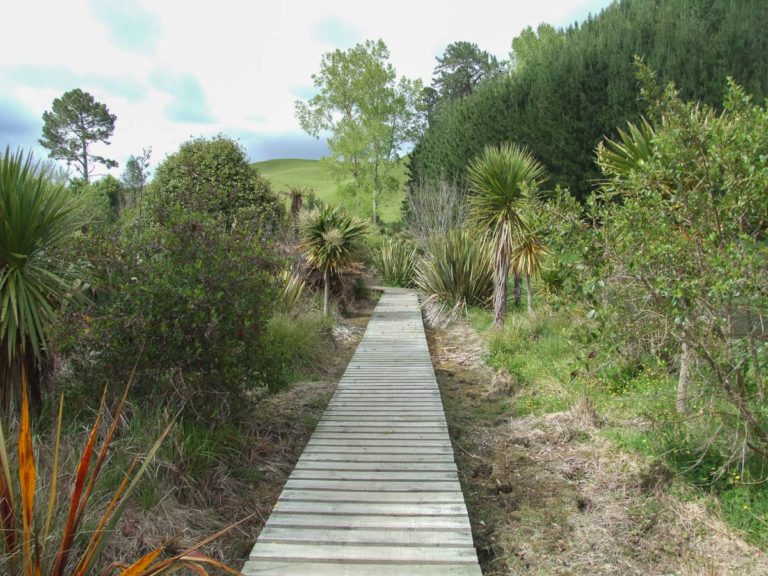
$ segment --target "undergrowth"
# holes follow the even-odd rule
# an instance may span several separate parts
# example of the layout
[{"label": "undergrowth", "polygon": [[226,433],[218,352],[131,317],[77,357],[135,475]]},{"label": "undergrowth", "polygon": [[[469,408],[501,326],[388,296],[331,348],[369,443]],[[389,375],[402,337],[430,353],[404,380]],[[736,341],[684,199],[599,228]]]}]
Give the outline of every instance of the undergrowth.
[{"label": "undergrowth", "polygon": [[586,399],[595,409],[600,426],[599,434],[613,442],[617,448],[641,455],[648,461],[652,472],[660,477],[650,482],[665,485],[683,500],[700,500],[743,534],[747,541],[765,548],[768,540],[768,466],[764,460],[750,454],[746,446],[739,458],[735,458],[727,435],[716,429],[722,420],[707,417],[727,407],[713,407],[703,395],[691,398],[688,415],[680,416],[675,410],[676,370],[650,357],[644,362],[627,363],[609,348],[594,341],[587,316],[572,307],[555,310],[542,308],[534,318],[513,309],[502,331],[491,328],[490,313],[474,308],[469,315],[470,325],[486,336],[488,349],[487,364],[505,374],[511,384],[509,412],[513,417],[536,416],[563,411]]}]

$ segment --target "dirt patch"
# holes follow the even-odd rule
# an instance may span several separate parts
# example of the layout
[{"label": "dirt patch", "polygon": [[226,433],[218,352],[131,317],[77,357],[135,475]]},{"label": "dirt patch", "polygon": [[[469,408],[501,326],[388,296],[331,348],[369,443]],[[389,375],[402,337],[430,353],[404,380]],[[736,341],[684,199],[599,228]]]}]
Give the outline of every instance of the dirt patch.
[{"label": "dirt patch", "polygon": [[682,501],[673,495],[674,477],[662,467],[620,451],[599,434],[600,420],[589,402],[581,401],[567,411],[541,416],[514,417],[514,383],[483,364],[484,346],[482,338],[464,323],[427,331],[471,520],[476,548],[485,575],[625,575],[768,575],[768,556],[742,540],[699,503]]}]

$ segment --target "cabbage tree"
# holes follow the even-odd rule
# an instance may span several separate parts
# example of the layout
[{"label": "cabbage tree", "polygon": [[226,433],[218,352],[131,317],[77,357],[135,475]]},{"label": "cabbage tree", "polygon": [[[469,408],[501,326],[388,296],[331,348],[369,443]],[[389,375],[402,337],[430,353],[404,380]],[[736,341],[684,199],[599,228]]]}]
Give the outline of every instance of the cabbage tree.
[{"label": "cabbage tree", "polygon": [[54,183],[50,177],[50,166],[34,161],[32,156],[21,151],[12,154],[8,148],[0,158],[0,405],[7,412],[13,399],[20,400],[22,370],[26,373],[32,400],[40,401],[40,362],[46,351],[51,329],[63,304],[74,297],[76,276],[71,268],[58,257],[57,251],[81,225],[79,203],[61,184]]},{"label": "cabbage tree", "polygon": [[470,195],[468,200],[469,220],[475,227],[487,234],[492,244],[494,272],[494,325],[503,326],[507,297],[507,285],[512,253],[516,239],[527,227],[522,211],[525,191],[535,191],[544,179],[544,168],[527,150],[514,144],[504,143],[496,146],[487,146],[468,166],[467,173]]},{"label": "cabbage tree", "polygon": [[304,214],[301,220],[300,227],[301,245],[309,262],[323,272],[324,288],[323,313],[328,316],[331,275],[339,271],[341,267],[352,259],[359,248],[367,230],[367,225],[362,221],[351,216],[340,208],[333,208],[327,206]]}]

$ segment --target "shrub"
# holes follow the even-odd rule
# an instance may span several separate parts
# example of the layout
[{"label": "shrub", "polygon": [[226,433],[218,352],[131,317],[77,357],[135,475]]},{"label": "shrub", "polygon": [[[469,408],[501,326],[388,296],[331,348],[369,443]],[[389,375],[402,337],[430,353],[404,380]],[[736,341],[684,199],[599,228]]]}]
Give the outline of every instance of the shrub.
[{"label": "shrub", "polygon": [[83,331],[74,334],[69,350],[82,380],[88,383],[87,389],[114,381],[115,376],[127,375],[137,363],[135,394],[147,397],[178,391],[190,411],[204,417],[215,412],[220,419],[226,416],[228,406],[240,405],[248,389],[256,386],[269,387],[273,377],[273,368],[264,353],[264,328],[278,300],[277,259],[258,234],[241,228],[225,231],[217,221],[205,215],[179,213],[170,216],[165,225],[123,237],[115,248],[104,256],[101,282],[96,288],[96,300],[84,322]]},{"label": "shrub", "polygon": [[263,228],[274,231],[284,214],[284,208],[277,195],[273,193],[269,184],[249,163],[242,147],[232,139],[219,135],[212,139],[197,138],[182,144],[178,152],[167,157],[157,168],[150,190],[148,202],[154,210],[156,218],[162,223],[169,215],[169,210],[175,207],[191,212],[212,214],[222,216],[227,225],[231,225],[240,211],[248,209],[250,219],[258,219]]},{"label": "shrub", "polygon": [[493,293],[493,271],[490,246],[484,240],[475,240],[467,231],[459,230],[433,239],[429,242],[427,253],[415,269],[414,284],[427,294],[425,305],[428,320],[434,324],[443,323],[454,317],[469,306],[487,306]]},{"label": "shrub", "polygon": [[392,286],[409,287],[413,285],[413,275],[418,252],[414,245],[407,240],[390,238],[383,242],[375,258],[375,264],[385,284]]}]

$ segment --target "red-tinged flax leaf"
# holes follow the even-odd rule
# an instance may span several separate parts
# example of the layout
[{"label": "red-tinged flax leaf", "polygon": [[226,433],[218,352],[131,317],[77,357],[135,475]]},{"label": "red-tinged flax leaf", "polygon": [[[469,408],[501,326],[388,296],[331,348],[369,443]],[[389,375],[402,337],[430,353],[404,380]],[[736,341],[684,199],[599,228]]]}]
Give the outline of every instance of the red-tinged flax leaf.
[{"label": "red-tinged flax leaf", "polygon": [[24,573],[33,576],[32,541],[32,528],[36,482],[36,467],[33,450],[25,370],[22,365],[21,373],[22,403],[18,446],[19,454],[19,476],[21,497],[23,541],[22,542]]},{"label": "red-tinged flax leaf", "polygon": [[198,552],[193,552],[181,558],[182,560],[187,562],[187,567],[191,561],[198,564],[202,563],[209,564],[217,568],[235,576],[243,576],[241,572],[216,559]]},{"label": "red-tinged flax leaf", "polygon": [[203,554],[198,552],[200,548],[215,540],[256,515],[256,512],[202,540],[191,546],[177,555],[167,559],[155,566],[147,576],[161,574],[165,571],[176,565],[183,560],[210,563],[225,570],[230,573],[239,576],[243,576],[240,572],[231,568],[220,562]]},{"label": "red-tinged flax leaf", "polygon": [[161,547],[145,555],[120,573],[121,576],[139,576],[143,575],[145,571],[163,551],[165,549]]},{"label": "red-tinged flax leaf", "polygon": [[100,407],[77,469],[67,520],[51,574],[51,576],[63,576],[78,525],[78,511],[96,440],[105,399],[103,395]]},{"label": "red-tinged flax leaf", "polygon": [[209,576],[208,572],[204,568],[198,564],[194,562],[181,562],[181,566],[190,571],[193,572],[199,576]]},{"label": "red-tinged flax leaf", "polygon": [[91,562],[93,561],[95,552],[98,548],[101,541],[105,535],[105,526],[119,503],[132,476],[138,460],[134,459],[124,477],[121,484],[115,492],[106,511],[104,513],[98,525],[94,531],[83,555],[76,567],[74,571],[75,576],[88,575]]},{"label": "red-tinged flax leaf", "polygon": [[[134,475],[130,483],[127,488],[123,497],[115,509],[104,531],[106,534],[110,534],[114,531],[116,523],[120,518],[130,495],[138,485],[151,463],[156,453],[174,425],[175,418],[164,430],[157,439],[145,457],[144,461],[139,469]],[[107,539],[102,538],[96,546],[93,553],[93,557],[99,557]]]},{"label": "red-tinged flax leaf", "polygon": [[[77,514],[77,519],[78,523],[85,511],[85,507],[90,497],[112,441],[123,410],[127,400],[128,393],[134,377],[132,373],[113,415],[112,423],[106,436],[105,436],[98,454],[88,485],[85,491],[85,495],[81,502],[81,506]],[[135,365],[133,369],[135,372]]]},{"label": "red-tinged flax leaf", "polygon": [[58,479],[60,455],[60,443],[63,415],[64,397],[63,392],[60,397],[56,428],[54,450],[54,459],[51,472],[51,483],[49,495],[48,505],[43,533],[43,551],[46,548],[57,497],[58,487]]},{"label": "red-tinged flax leaf", "polygon": [[16,549],[16,536],[17,532],[15,512],[9,467],[6,445],[1,424],[0,425],[0,466],[3,470],[0,470],[0,530],[2,530],[6,553],[11,557]]}]

